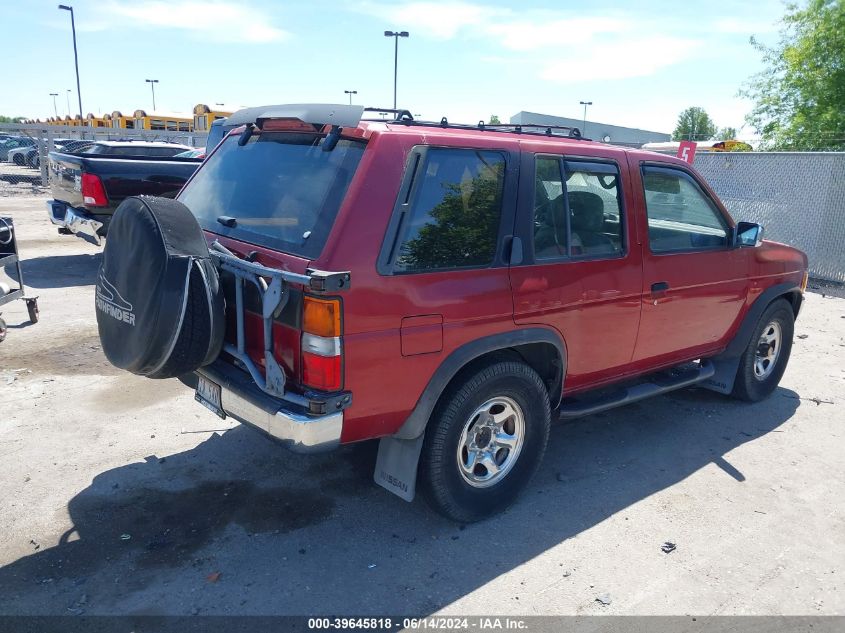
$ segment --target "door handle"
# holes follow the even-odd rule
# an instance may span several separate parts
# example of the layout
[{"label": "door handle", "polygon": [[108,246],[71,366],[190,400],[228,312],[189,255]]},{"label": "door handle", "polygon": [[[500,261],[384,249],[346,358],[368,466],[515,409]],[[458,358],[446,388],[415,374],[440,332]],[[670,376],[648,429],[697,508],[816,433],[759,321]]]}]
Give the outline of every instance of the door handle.
[{"label": "door handle", "polygon": [[657,305],[659,299],[664,298],[669,288],[669,284],[666,282],[656,282],[651,285],[651,295],[654,305]]}]

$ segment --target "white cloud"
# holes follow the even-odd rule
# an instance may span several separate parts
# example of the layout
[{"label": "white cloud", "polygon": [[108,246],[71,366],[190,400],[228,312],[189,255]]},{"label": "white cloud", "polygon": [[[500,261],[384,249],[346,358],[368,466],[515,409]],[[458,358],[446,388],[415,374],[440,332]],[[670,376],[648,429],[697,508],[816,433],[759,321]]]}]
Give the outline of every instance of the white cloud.
[{"label": "white cloud", "polygon": [[247,3],[218,0],[201,1],[197,0],[174,0],[167,2],[159,0],[142,0],[133,2],[115,1],[107,3],[105,8],[113,17],[132,21],[133,25],[188,31],[204,39],[220,42],[265,43],[287,39],[290,35],[287,31],[273,26],[271,16],[262,10],[251,7]]},{"label": "white cloud", "polygon": [[714,32],[729,35],[745,35],[749,36],[775,32],[779,29],[778,23],[734,18],[729,17],[716,20],[711,27]]},{"label": "white cloud", "polygon": [[363,13],[384,19],[386,23],[392,24],[391,28],[406,30],[418,30],[431,37],[438,39],[451,39],[467,27],[477,27],[482,25],[493,17],[510,13],[508,11],[457,0],[446,2],[415,2],[383,4],[371,2],[365,2],[358,6],[357,10]]},{"label": "white cloud", "polygon": [[550,21],[532,20],[519,20],[489,24],[485,28],[486,32],[501,39],[501,44],[512,50],[527,51],[547,47],[557,47],[588,42],[602,33],[619,33],[629,30],[625,21],[615,18],[583,17],[560,19]]},{"label": "white cloud", "polygon": [[482,53],[481,60],[490,63],[515,63],[534,70],[542,80],[557,82],[570,82],[601,79],[605,80],[652,75],[662,69],[690,58],[700,46],[700,42],[692,37],[644,35],[655,31],[654,23],[632,13],[618,12],[573,13],[569,10],[542,10],[523,7],[519,11],[492,7],[461,0],[447,0],[443,2],[412,0],[408,2],[393,3],[365,2],[357,6],[357,10],[381,19],[391,28],[401,28],[436,39],[471,38],[477,41],[486,41],[498,49],[497,53]]},{"label": "white cloud", "polygon": [[562,83],[595,80],[611,80],[650,76],[662,69],[685,61],[694,55],[695,51],[703,44],[699,41],[667,36],[628,36],[608,42],[594,42],[586,46],[577,46],[569,48],[564,56],[543,65],[541,72],[541,79]]}]

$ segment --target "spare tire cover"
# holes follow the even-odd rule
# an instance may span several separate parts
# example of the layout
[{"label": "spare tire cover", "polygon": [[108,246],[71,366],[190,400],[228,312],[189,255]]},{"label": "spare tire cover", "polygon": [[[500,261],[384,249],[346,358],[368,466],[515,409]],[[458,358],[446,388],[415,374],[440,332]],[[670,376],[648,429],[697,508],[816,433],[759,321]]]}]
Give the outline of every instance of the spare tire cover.
[{"label": "spare tire cover", "polygon": [[140,196],[127,198],[118,207],[111,222],[97,281],[95,303],[100,340],[107,359],[116,367],[151,378],[167,378],[187,373],[213,361],[219,354],[223,344],[225,308],[217,271],[211,260],[202,230],[188,208],[176,200],[156,197]]}]

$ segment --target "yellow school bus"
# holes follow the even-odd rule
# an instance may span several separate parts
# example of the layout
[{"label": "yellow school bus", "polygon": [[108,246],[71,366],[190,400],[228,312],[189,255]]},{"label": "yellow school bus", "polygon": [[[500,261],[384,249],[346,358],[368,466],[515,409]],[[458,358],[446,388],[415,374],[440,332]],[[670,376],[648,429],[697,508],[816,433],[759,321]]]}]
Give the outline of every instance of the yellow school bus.
[{"label": "yellow school bus", "polygon": [[106,127],[104,120],[103,115],[99,114],[95,115],[94,113],[87,113],[86,120],[85,124],[87,127],[98,128]]},{"label": "yellow school bus", "polygon": [[131,116],[123,114],[121,111],[116,110],[111,113],[110,124],[113,129],[134,129],[135,125],[135,119]]},{"label": "yellow school bus", "polygon": [[141,109],[134,111],[135,129],[154,130],[187,131],[192,131],[193,123],[193,119],[190,115],[183,113],[175,113],[156,111],[147,111]]},{"label": "yellow school bus", "polygon": [[213,122],[218,119],[228,117],[235,111],[241,108],[231,108],[217,103],[215,110],[205,104],[197,104],[193,109],[193,131],[200,132],[208,132]]}]

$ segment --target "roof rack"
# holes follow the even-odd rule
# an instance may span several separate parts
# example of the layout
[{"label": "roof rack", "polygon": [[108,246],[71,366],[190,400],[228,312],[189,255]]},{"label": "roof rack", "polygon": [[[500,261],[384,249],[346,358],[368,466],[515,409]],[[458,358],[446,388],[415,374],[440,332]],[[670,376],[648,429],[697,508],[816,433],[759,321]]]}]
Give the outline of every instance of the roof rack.
[{"label": "roof rack", "polygon": [[566,126],[536,124],[532,123],[522,124],[490,124],[480,121],[475,125],[466,124],[450,123],[445,116],[438,122],[415,120],[408,110],[385,109],[375,108],[364,108],[364,112],[371,111],[383,113],[393,113],[397,115],[396,119],[392,121],[387,121],[383,119],[361,119],[381,121],[409,126],[433,127],[480,131],[503,132],[550,137],[554,136],[587,141],[592,140],[583,136],[579,128]]}]

